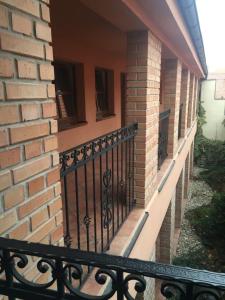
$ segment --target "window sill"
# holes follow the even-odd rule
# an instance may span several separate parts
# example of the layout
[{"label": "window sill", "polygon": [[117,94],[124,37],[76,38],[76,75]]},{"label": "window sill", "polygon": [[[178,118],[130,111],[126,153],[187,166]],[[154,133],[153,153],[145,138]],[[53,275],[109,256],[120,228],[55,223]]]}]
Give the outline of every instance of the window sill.
[{"label": "window sill", "polygon": [[83,122],[79,122],[72,124],[67,124],[59,125],[59,132],[64,132],[62,131],[68,130],[79,127],[84,126],[89,122],[85,121],[81,121]]},{"label": "window sill", "polygon": [[105,115],[100,118],[101,117],[97,118],[96,117],[96,122],[103,121],[107,119],[108,119],[112,118],[116,116],[116,114],[107,114],[109,115]]}]

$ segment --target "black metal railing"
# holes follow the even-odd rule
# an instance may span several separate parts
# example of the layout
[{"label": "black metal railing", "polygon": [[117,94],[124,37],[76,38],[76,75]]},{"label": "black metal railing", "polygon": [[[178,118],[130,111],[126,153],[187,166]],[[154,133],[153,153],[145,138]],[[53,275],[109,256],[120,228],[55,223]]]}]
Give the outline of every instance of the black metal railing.
[{"label": "black metal railing", "polygon": [[168,155],[167,149],[168,147],[168,135],[169,125],[169,121],[170,109],[159,114],[159,129],[158,148],[158,168],[160,169],[161,166],[164,161]]},{"label": "black metal railing", "polygon": [[62,191],[64,207],[65,231],[65,244],[74,248],[88,251],[103,252],[109,249],[110,243],[118,230],[134,206],[135,202],[134,195],[134,138],[137,132],[137,123],[120,129],[76,147],[60,154],[61,171]]},{"label": "black metal railing", "polygon": [[[143,295],[148,289],[149,278],[161,280],[161,294],[168,299],[187,300],[220,300],[224,299],[225,289],[225,274],[206,271],[133,259],[66,248],[6,239],[0,237],[0,295],[7,295],[9,300],[21,299],[44,300],[56,299],[103,300],[114,298],[119,300],[126,299],[130,300],[134,299],[139,295]],[[89,279],[92,283],[88,286],[80,286],[79,283],[83,275],[83,270],[88,267],[92,269],[92,275]],[[36,274],[36,281],[32,280],[26,272],[32,266],[32,274]]]},{"label": "black metal railing", "polygon": [[182,129],[182,119],[183,115],[182,117],[183,109],[183,104],[184,103],[180,104],[179,112],[178,127],[178,139],[182,138],[181,137]]}]

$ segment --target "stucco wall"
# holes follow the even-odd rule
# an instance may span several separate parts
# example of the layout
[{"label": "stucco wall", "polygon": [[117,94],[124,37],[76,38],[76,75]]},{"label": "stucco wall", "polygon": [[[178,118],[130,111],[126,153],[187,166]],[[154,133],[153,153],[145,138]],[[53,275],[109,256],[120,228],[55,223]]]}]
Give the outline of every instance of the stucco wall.
[{"label": "stucco wall", "polygon": [[206,111],[206,122],[207,122],[203,127],[203,133],[207,138],[221,140],[225,140],[225,128],[222,123],[225,117],[225,100],[219,100],[215,99],[215,92],[216,80],[207,80],[202,82],[201,98],[202,104],[203,106]]},{"label": "stucco wall", "polygon": [[[54,59],[72,62],[78,62],[84,64],[84,87],[85,99],[86,123],[67,130],[62,131],[58,133],[59,141],[59,150],[60,152],[107,133],[121,127],[121,105],[120,74],[125,71],[127,62],[126,59],[126,34],[101,18],[78,1],[69,0],[66,6],[63,1],[51,1],[50,7],[52,27],[53,49]],[[114,115],[96,122],[95,82],[95,67],[100,67],[112,70],[114,71]]]}]

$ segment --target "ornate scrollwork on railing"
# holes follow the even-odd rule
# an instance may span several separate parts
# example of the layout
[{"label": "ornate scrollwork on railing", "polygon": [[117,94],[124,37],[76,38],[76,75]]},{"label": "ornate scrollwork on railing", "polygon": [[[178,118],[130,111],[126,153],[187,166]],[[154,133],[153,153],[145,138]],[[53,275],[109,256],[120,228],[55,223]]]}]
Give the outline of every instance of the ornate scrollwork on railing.
[{"label": "ornate scrollwork on railing", "polygon": [[103,192],[103,227],[107,229],[112,222],[112,189],[111,185],[112,171],[109,169],[108,169],[104,172],[103,177],[103,187],[104,185]]},{"label": "ornate scrollwork on railing", "polygon": [[70,150],[64,152],[60,154],[61,174],[63,174],[69,169],[73,169],[79,166],[84,164],[91,159],[93,159],[99,155],[108,151],[115,147],[119,144],[136,135],[137,129],[137,122],[128,126],[120,129],[110,133],[106,135],[90,141],[84,144],[78,146]]},{"label": "ornate scrollwork on railing", "polygon": [[56,279],[55,272],[56,274],[55,266],[54,262],[52,260],[48,259],[41,259],[38,261],[36,266],[38,271],[43,274],[49,271],[49,269],[52,275],[52,279],[46,283],[42,284],[38,284],[30,281],[31,280],[26,279],[24,275],[21,275],[18,269],[24,269],[29,266],[29,261],[26,255],[15,253],[10,258],[10,259],[12,263],[12,273],[16,280],[26,286],[30,287],[46,289],[52,286]]},{"label": "ornate scrollwork on railing", "polygon": [[[2,273],[0,277],[0,295],[10,296],[11,300],[18,299],[43,299],[47,300],[54,299],[106,300],[115,296],[118,299],[126,299],[131,300],[135,299],[137,293],[144,293],[147,289],[146,278],[158,279],[163,281],[161,288],[162,295],[168,299],[185,300],[224,300],[225,294],[225,274],[193,269],[189,268],[163,264],[122,257],[114,256],[107,254],[99,254],[91,252],[81,251],[60,247],[30,243],[19,241],[0,238],[0,265]],[[92,273],[90,279],[93,287],[93,281],[99,289],[92,295],[92,290],[85,289],[79,284],[84,274],[84,270],[89,267]],[[27,278],[27,272],[30,266],[36,268],[37,275],[48,274],[47,278],[43,276],[44,283],[37,283]]]},{"label": "ornate scrollwork on railing", "polygon": [[133,300],[136,298],[134,297],[133,297],[129,291],[129,283],[133,281],[135,281],[136,282],[134,286],[134,288],[137,293],[143,293],[146,289],[146,281],[143,276],[132,274],[128,275],[127,275],[123,282],[124,289],[124,293],[125,297],[129,300]]},{"label": "ornate scrollwork on railing", "polygon": [[222,294],[214,289],[210,289],[204,288],[205,289],[200,288],[198,290],[197,288],[193,298],[195,300],[217,300],[224,299],[224,294],[222,297]]},{"label": "ornate scrollwork on railing", "polygon": [[163,282],[161,286],[161,292],[163,296],[167,299],[174,299],[181,300],[186,299],[186,295],[185,288],[184,286],[178,283],[172,282]]}]

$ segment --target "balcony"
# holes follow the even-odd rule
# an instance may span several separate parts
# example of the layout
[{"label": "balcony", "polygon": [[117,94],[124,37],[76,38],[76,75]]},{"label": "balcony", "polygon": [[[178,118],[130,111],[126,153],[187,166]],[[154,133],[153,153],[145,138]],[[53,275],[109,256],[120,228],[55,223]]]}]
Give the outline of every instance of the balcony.
[{"label": "balcony", "polygon": [[134,138],[137,132],[137,123],[131,125],[97,138],[60,154],[61,172],[62,192],[64,208],[65,232],[65,244],[70,247],[82,250],[98,252],[103,252],[109,249],[110,243],[129,214],[135,205],[134,192]]},{"label": "balcony", "polygon": [[168,138],[169,124],[169,120],[170,110],[167,110],[159,114],[159,130],[158,149],[158,168],[159,170],[161,166],[168,155],[167,151],[168,145]]},{"label": "balcony", "polygon": [[[141,295],[148,289],[148,279],[159,279],[161,282],[161,294],[168,299],[197,300],[205,299],[214,300],[224,299],[225,291],[225,274],[216,273],[176,266],[156,263],[110,255],[88,252],[66,248],[6,239],[0,237],[0,295],[8,295],[10,300],[21,299],[45,300],[56,299],[87,299],[91,300],[118,299],[135,299],[136,296]],[[100,293],[96,295],[91,291],[85,291],[80,284],[83,274],[83,270],[88,267],[91,271],[96,285],[102,288]],[[45,275],[45,279],[39,283],[35,283],[26,276],[24,270],[32,265],[39,275]]]}]

